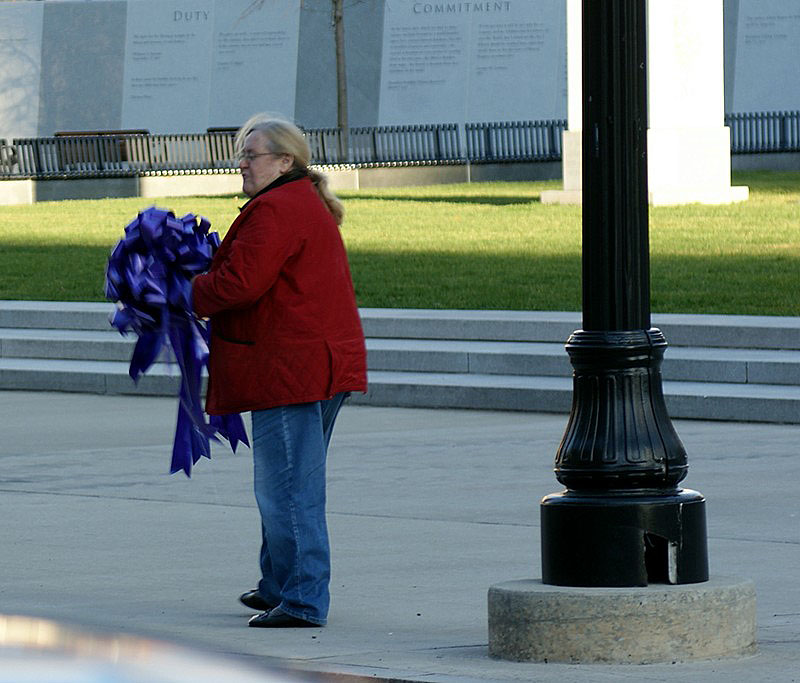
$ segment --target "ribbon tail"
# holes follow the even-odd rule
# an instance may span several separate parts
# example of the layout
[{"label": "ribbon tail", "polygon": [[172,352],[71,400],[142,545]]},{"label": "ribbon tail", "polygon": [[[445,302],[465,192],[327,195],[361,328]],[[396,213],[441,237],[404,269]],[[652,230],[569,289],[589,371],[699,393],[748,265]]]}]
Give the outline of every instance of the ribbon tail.
[{"label": "ribbon tail", "polygon": [[242,443],[249,448],[250,446],[243,420],[240,414],[234,413],[218,416],[210,416],[210,423],[221,436],[229,441],[231,449],[235,454],[238,443]]},{"label": "ribbon tail", "polygon": [[179,323],[170,325],[169,336],[175,357],[181,371],[181,381],[180,400],[195,426],[207,437],[211,437],[214,431],[205,421],[200,395],[202,366],[202,361],[196,356],[195,349],[191,343],[191,333],[185,321],[180,321]]},{"label": "ribbon tail", "polygon": [[152,331],[144,333],[138,339],[133,352],[129,367],[129,375],[136,383],[140,376],[146,372],[152,365],[159,354],[163,345],[163,337],[160,333]]},{"label": "ribbon tail", "polygon": [[193,464],[196,464],[201,457],[211,458],[210,441],[209,437],[202,433],[195,427],[193,426],[192,430],[193,440],[193,452],[192,454]]},{"label": "ribbon tail", "polygon": [[170,475],[183,470],[187,477],[190,478],[192,465],[194,461],[192,456],[193,452],[193,426],[182,404],[179,404],[177,420],[170,469]]}]

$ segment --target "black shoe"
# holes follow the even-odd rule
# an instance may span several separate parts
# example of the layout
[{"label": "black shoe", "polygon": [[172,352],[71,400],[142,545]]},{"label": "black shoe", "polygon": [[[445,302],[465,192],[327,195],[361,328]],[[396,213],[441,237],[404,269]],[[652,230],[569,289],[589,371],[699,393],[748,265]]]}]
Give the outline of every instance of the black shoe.
[{"label": "black shoe", "polygon": [[248,623],[250,627],[275,628],[295,628],[302,627],[321,628],[322,625],[313,623],[290,615],[278,609],[274,609],[271,611],[266,611],[251,618]]},{"label": "black shoe", "polygon": [[270,605],[262,598],[258,590],[253,590],[242,594],[239,599],[242,604],[252,609],[262,611],[269,611],[277,605]]}]

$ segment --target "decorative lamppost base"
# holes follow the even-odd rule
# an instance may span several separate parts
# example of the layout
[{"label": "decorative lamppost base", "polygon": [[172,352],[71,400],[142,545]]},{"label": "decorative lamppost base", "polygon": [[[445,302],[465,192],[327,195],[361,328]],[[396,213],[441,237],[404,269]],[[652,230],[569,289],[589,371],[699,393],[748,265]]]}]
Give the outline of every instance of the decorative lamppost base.
[{"label": "decorative lamppost base", "polygon": [[566,491],[545,496],[541,504],[542,579],[545,584],[568,586],[603,586],[607,587],[646,586],[651,583],[678,584],[698,583],[708,580],[705,501],[700,493],[687,489],[676,489],[672,491],[582,492]]},{"label": "decorative lamppost base", "polygon": [[664,585],[629,588],[584,588],[552,586],[533,580],[510,581],[492,586],[488,595],[489,654],[494,657],[516,661],[579,663],[641,664],[686,661],[748,655],[756,651],[755,587],[750,580],[725,577],[713,577],[705,583],[685,585]]}]

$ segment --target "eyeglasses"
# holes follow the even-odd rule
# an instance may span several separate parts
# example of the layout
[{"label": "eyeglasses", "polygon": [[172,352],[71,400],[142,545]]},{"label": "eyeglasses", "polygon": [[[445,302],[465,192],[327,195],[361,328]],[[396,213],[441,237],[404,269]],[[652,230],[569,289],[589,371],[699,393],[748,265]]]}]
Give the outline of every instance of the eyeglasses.
[{"label": "eyeglasses", "polygon": [[264,153],[241,153],[237,155],[237,159],[239,162],[246,161],[249,163],[253,161],[255,158],[263,156],[281,156],[283,155],[271,152],[266,152]]}]

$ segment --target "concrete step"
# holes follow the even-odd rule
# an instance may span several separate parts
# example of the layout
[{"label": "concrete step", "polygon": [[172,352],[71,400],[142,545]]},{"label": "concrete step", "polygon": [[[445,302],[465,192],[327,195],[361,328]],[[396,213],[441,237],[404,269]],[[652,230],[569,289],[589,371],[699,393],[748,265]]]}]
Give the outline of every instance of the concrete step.
[{"label": "concrete step", "polygon": [[[568,413],[571,404],[572,383],[570,378],[533,376],[452,373],[369,371],[369,394],[353,394],[352,403],[380,406],[439,407]],[[14,389],[109,394],[176,396],[179,388],[179,377],[173,364],[156,363],[137,385],[128,377],[128,362],[71,360],[0,358],[0,389]],[[800,423],[800,387],[759,384],[665,381],[663,387],[667,408],[673,418]]]},{"label": "concrete step", "polygon": [[109,316],[114,310],[113,304],[100,302],[61,302],[39,301],[16,301],[2,300],[0,304],[0,328],[58,329],[91,330],[107,331],[109,327]]},{"label": "concrete step", "polygon": [[119,361],[75,360],[31,358],[0,358],[0,389],[74,392],[81,393],[144,395],[153,396],[177,396],[180,385],[180,376],[176,365],[169,363],[155,363],[137,383],[133,382],[128,373],[129,361]]},{"label": "concrete step", "polygon": [[123,336],[110,328],[106,330],[38,329],[0,329],[0,357],[116,361],[130,360],[132,350],[136,340],[134,335]]},{"label": "concrete step", "polygon": [[[525,311],[480,311],[361,308],[360,312],[367,337],[382,338],[435,339],[564,343],[572,332],[581,327],[581,314],[576,312]],[[716,315],[653,314],[651,323],[664,332],[670,347],[698,347],[800,350],[800,317]],[[114,307],[110,303],[94,302],[50,302],[0,301],[0,328],[99,330],[109,330],[108,318]]]},{"label": "concrete step", "polygon": [[[518,311],[448,311],[413,309],[375,309],[363,308],[361,313],[366,335],[370,337],[389,338],[565,342],[573,331],[581,327],[581,314],[576,312]],[[800,350],[800,317],[720,315],[653,314],[652,325],[662,330],[670,346],[722,347],[741,348]]]},{"label": "concrete step", "polygon": [[[567,312],[447,311],[381,309],[362,309],[369,355],[370,393],[352,399],[357,403],[569,412],[572,391],[571,368],[563,343],[580,322],[580,315]],[[665,398],[672,417],[800,423],[800,318],[661,315],[652,321],[664,331],[670,343],[663,366]],[[128,377],[128,365],[135,337],[123,338],[108,325],[112,305],[103,303],[21,302],[0,301],[0,389],[26,389],[120,394],[177,395],[179,379],[175,365],[159,361],[136,386]]]},{"label": "concrete step", "polygon": [[[369,373],[370,391],[365,395],[355,394],[351,400],[358,404],[416,407],[446,407],[565,413],[570,411],[572,395],[572,379],[559,377],[527,377],[515,375],[476,375],[433,373],[374,372]],[[672,418],[770,422],[779,423],[800,423],[800,388],[774,385],[665,381],[662,386],[668,411]]]},{"label": "concrete step", "polygon": [[[432,372],[571,377],[572,368],[563,343],[462,341],[369,338],[367,342],[370,369],[397,371]],[[662,368],[663,379],[671,380],[800,385],[800,351],[748,349],[669,347]]]},{"label": "concrete step", "polygon": [[[434,340],[369,338],[367,342],[369,368],[373,370],[424,372],[571,377],[572,368],[562,343]],[[663,377],[670,380],[800,385],[800,351],[678,347],[668,348],[662,369]],[[0,329],[0,358],[18,358],[113,361],[129,361],[135,340],[133,335],[123,337],[115,331],[22,329]]]}]

